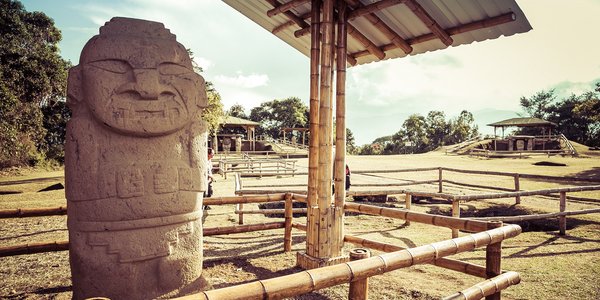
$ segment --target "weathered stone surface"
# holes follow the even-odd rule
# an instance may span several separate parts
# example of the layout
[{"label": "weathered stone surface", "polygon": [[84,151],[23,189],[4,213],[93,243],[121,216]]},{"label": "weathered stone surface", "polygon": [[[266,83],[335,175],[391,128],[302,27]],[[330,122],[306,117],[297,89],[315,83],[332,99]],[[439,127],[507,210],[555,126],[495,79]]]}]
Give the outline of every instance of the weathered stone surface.
[{"label": "weathered stone surface", "polygon": [[70,69],[68,84],[68,104],[72,111],[72,119],[68,122],[65,165],[71,264],[74,299],[103,296],[113,299],[145,299],[170,297],[198,291],[202,288],[202,193],[206,188],[206,127],[199,117],[207,102],[203,78],[194,72],[188,52],[161,23],[125,18],[114,18],[99,29],[101,33],[89,40],[82,52],[79,65]]}]

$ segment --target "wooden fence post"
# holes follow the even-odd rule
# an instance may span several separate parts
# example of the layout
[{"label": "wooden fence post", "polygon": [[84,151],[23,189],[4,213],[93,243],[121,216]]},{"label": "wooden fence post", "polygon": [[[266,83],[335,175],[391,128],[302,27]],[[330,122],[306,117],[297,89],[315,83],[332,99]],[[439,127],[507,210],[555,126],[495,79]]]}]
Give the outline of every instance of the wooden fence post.
[{"label": "wooden fence post", "polygon": [[[458,200],[454,200],[453,198],[452,203],[452,216],[458,218],[460,218],[460,201]],[[459,230],[457,229],[452,229],[452,238],[457,238],[459,235]]]},{"label": "wooden fence post", "polygon": [[[501,242],[497,243],[486,245],[486,274],[488,279],[495,277],[501,274]],[[502,222],[493,221],[488,224],[488,230],[498,228],[503,226]],[[501,293],[499,290],[498,292],[489,296],[484,299],[488,300],[501,300]]]},{"label": "wooden fence post", "polygon": [[[368,299],[368,277],[358,280],[352,281],[350,282],[349,295],[349,300],[364,300]],[[351,261],[353,261],[368,258],[371,256],[369,250],[364,248],[355,248],[350,251],[349,256]]]},{"label": "wooden fence post", "polygon": [[[410,193],[406,193],[405,198],[405,208],[406,210],[410,210],[411,209],[412,195]],[[410,221],[406,220],[408,221],[405,221],[404,225],[410,225]]]},{"label": "wooden fence post", "polygon": [[285,219],[284,242],[284,252],[290,252],[292,248],[292,239],[291,235],[292,231],[293,210],[292,193],[287,193],[285,197],[285,214],[284,212]]},{"label": "wooden fence post", "polygon": [[[562,215],[560,216],[559,217],[559,234],[561,235],[565,235],[566,233],[566,215]],[[560,212],[564,212],[566,209],[566,192],[560,192],[560,197],[559,208]]]},{"label": "wooden fence post", "polygon": [[239,211],[238,218],[238,224],[242,225],[244,224],[243,209],[243,204],[241,203],[239,204],[237,204],[237,210]]},{"label": "wooden fence post", "polygon": [[[520,190],[520,176],[518,173],[514,175],[514,180],[515,192],[521,191]],[[521,198],[518,194],[516,197],[515,195],[515,204],[521,204]]]},{"label": "wooden fence post", "polygon": [[440,167],[438,169],[439,174],[438,179],[438,192],[441,193],[442,193],[443,189],[443,169],[444,168]]}]

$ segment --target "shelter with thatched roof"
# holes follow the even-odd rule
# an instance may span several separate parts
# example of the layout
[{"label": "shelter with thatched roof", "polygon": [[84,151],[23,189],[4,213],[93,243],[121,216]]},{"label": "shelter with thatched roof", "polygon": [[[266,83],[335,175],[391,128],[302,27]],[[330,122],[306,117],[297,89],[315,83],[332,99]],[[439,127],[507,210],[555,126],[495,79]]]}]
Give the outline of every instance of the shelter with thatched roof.
[{"label": "shelter with thatched roof", "polygon": [[230,116],[224,116],[220,122],[220,128],[242,129],[245,133],[245,140],[243,139],[244,135],[242,134],[232,134],[220,132],[211,139],[210,146],[216,151],[228,151],[233,150],[237,152],[246,151],[254,151],[256,148],[256,140],[255,136],[256,128],[261,123],[241,118]]},{"label": "shelter with thatched roof", "polygon": [[[561,139],[567,140],[563,136],[556,134],[552,136],[552,130],[557,127],[557,124],[543,119],[532,117],[524,117],[520,118],[512,118],[489,124],[487,125],[494,127],[493,151],[534,151],[539,150],[543,151],[550,150],[561,150]],[[505,137],[505,127],[532,128],[540,128],[542,135],[512,135]],[[502,136],[498,137],[496,133],[497,128],[502,128]]]}]

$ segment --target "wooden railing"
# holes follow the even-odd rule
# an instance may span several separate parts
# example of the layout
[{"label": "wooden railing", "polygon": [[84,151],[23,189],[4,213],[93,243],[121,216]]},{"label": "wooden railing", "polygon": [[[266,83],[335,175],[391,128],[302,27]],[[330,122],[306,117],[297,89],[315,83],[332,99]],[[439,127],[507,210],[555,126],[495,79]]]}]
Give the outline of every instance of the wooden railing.
[{"label": "wooden railing", "polygon": [[239,159],[219,160],[219,171],[226,179],[228,173],[238,173],[242,176],[256,176],[260,177],[267,176],[290,175],[294,176],[296,173],[296,160],[283,159],[279,158],[275,159],[254,159],[251,158],[247,159]]}]

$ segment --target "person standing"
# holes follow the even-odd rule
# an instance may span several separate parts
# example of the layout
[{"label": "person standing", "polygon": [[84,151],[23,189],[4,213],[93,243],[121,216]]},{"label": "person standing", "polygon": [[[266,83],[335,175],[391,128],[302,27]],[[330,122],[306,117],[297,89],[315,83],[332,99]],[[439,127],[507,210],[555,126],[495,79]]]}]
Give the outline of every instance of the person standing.
[{"label": "person standing", "polygon": [[[212,172],[213,163],[212,165],[212,159],[214,155],[214,151],[212,148],[208,148],[207,151],[208,158],[207,165],[207,169],[206,173],[208,186],[207,185],[207,189],[204,193],[204,198],[209,198],[212,196],[213,192],[212,184],[214,180]],[[210,207],[206,205],[204,207],[205,211],[206,210],[210,209]]]}]

